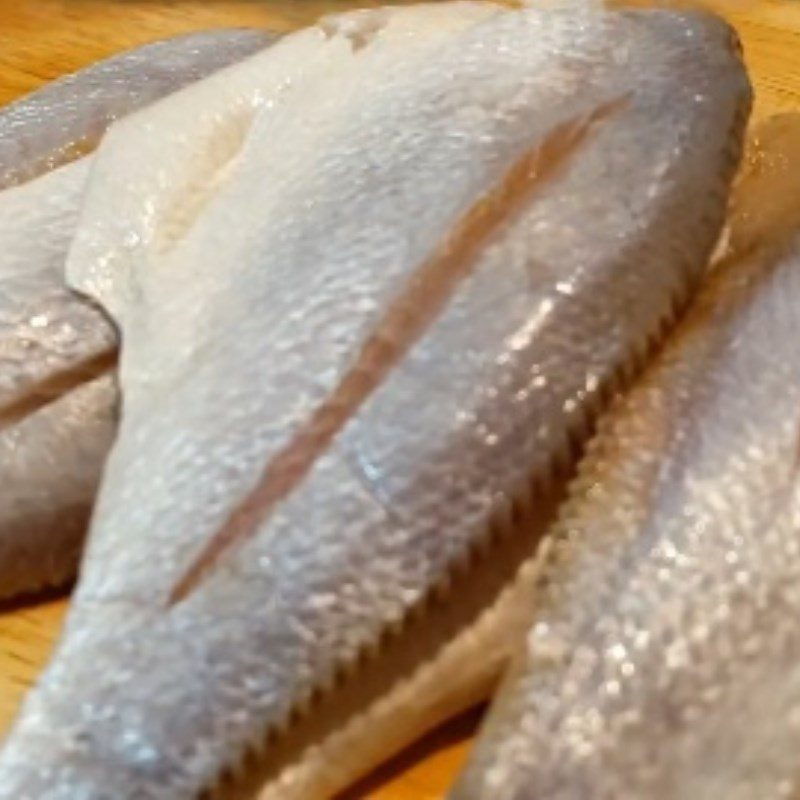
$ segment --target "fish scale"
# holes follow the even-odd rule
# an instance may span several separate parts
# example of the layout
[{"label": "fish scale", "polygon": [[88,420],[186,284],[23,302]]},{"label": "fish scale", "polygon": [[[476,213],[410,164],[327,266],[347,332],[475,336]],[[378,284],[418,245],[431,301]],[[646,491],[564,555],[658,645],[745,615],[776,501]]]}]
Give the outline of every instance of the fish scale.
[{"label": "fish scale", "polygon": [[[101,148],[69,266],[70,280],[102,302],[124,328],[121,374],[125,402],[121,431],[107,468],[79,587],[56,658],[25,706],[0,759],[0,797],[196,797],[256,748],[269,766],[271,746],[328,697],[357,692],[362,666],[371,663],[380,686],[387,633],[427,625],[426,601],[462,569],[474,593],[516,536],[491,532],[530,500],[529,485],[551,480],[556,461],[570,462],[570,441],[584,439],[605,390],[656,334],[699,278],[718,234],[750,96],[729,28],[710,17],[664,13],[506,11],[491,5],[461,3],[382,10],[378,23],[364,15],[365,36],[314,28],[286,38],[264,57],[260,100],[243,139],[237,89],[210,81],[115,127]],[[557,168],[472,257],[469,271],[425,329],[251,537],[222,555],[192,591],[170,604],[172,590],[265,468],[335,389],[390,305],[477,204],[494,197],[505,176],[530,152],[550,153],[553,141],[604,109],[575,149],[555,158]],[[208,185],[205,200],[163,241],[184,186]],[[206,145],[229,130],[242,147],[218,159]],[[344,780],[370,765],[352,752]],[[446,590],[438,593],[451,614],[462,604]],[[186,112],[202,108],[193,131],[185,129]]]}]

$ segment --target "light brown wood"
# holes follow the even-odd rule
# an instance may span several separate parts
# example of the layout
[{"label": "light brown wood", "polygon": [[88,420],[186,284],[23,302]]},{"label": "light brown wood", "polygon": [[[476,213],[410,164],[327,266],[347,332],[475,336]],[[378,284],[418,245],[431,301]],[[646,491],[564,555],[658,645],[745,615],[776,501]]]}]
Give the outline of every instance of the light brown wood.
[{"label": "light brown wood", "polygon": [[[357,5],[347,0],[185,0],[181,3],[150,0],[0,0],[0,103],[4,103],[56,77],[119,50],[171,34],[222,25],[261,26],[283,31],[302,25],[322,14]],[[756,117],[761,117],[782,110],[800,110],[800,2],[737,3],[724,12],[739,30],[756,91]],[[24,692],[47,659],[63,619],[67,601],[52,599],[31,605],[0,606],[0,734],[8,728]],[[364,784],[355,796],[389,800],[433,800],[442,796],[464,756],[478,716],[474,714],[437,733],[382,770],[378,776]]]}]

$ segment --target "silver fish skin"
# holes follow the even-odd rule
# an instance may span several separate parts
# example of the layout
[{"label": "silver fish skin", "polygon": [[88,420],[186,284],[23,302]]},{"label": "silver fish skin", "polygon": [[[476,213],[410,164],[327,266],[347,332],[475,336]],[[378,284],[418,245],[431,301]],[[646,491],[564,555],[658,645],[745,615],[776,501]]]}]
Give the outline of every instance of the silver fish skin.
[{"label": "silver fish skin", "polygon": [[[73,154],[78,141],[83,149],[94,145],[111,120],[268,45],[272,37],[257,31],[223,30],[180,37],[144,47],[85,69],[12,104],[0,113],[0,185],[24,181],[0,192],[0,468],[0,597],[41,588],[59,576],[59,583],[74,577],[77,564],[78,542],[85,529],[104,460],[113,438],[117,401],[112,379],[102,382],[103,391],[88,390],[72,401],[57,402],[44,414],[39,410],[113,367],[118,341],[117,329],[97,304],[67,287],[64,272],[68,250],[78,222],[84,189],[93,159],[90,155],[26,180]],[[58,414],[64,412],[60,426],[77,439],[69,445],[70,458],[59,430]],[[81,441],[81,420],[86,422],[85,441]],[[38,560],[30,555],[40,547]]]},{"label": "silver fish skin", "polygon": [[[648,798],[652,800],[778,800],[797,796],[800,786],[796,757],[800,741],[800,625],[800,484],[797,477],[800,434],[800,361],[793,345],[800,328],[800,205],[796,177],[800,159],[800,118],[776,120],[780,140],[793,128],[796,145],[769,153],[756,170],[774,173],[747,186],[744,206],[734,204],[731,238],[734,245],[659,358],[601,425],[550,540],[530,607],[534,619],[451,798],[455,800],[560,800]],[[784,196],[775,177],[795,187]]]},{"label": "silver fish skin", "polygon": [[197,32],[152,43],[105,59],[75,73],[65,76],[6,106],[0,114],[0,189],[25,182],[94,149],[108,126],[115,120],[162,97],[262,49],[274,38],[262,31],[236,28]]},{"label": "silver fish skin", "polygon": [[[537,480],[546,481],[601,404],[601,389],[634,360],[698,278],[719,231],[750,93],[727,26],[713,18],[693,14],[510,11],[481,3],[396,8],[332,21],[288,37],[262,57],[259,94],[213,78],[115,127],[101,147],[69,265],[71,280],[110,310],[124,329],[121,376],[125,401],[120,434],[107,467],[77,594],[55,660],[28,699],[0,757],[0,798],[48,800],[196,797],[270,734],[279,738],[315,699],[358,684],[360,664],[380,659],[387,632],[425,624],[425,599],[446,585],[458,564],[470,563],[475,583],[509,537],[491,537]],[[221,552],[193,587],[176,594],[199,557],[231,526],[232,515],[256,520],[250,534]],[[265,516],[260,507],[275,489],[269,464],[284,461],[279,480],[289,486]],[[417,308],[420,287],[439,293],[446,288],[441,309]],[[510,197],[504,189],[515,174],[526,191]]]}]

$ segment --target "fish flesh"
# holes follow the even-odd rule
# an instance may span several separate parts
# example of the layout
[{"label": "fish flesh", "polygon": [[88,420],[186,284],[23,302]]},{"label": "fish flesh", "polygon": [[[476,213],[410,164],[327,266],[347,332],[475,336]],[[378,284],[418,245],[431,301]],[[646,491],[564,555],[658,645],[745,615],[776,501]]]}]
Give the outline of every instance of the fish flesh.
[{"label": "fish flesh", "polygon": [[[78,222],[82,197],[92,160],[91,155],[66,163],[69,158],[94,147],[112,119],[142,107],[177,88],[265,47],[271,39],[266,33],[243,30],[226,30],[185,36],[149,45],[87,68],[14,103],[0,113],[0,186],[7,187],[0,195],[0,485],[0,598],[61,583],[73,577],[103,463],[115,431],[117,396],[113,378],[93,380],[114,368],[118,335],[110,319],[95,303],[67,288],[64,273],[67,253]],[[78,398],[68,397],[77,388]]]},{"label": "fish flesh", "polygon": [[796,756],[800,741],[799,655],[800,495],[797,446],[800,441],[800,362],[793,344],[800,326],[800,197],[796,178],[800,160],[800,115],[771,120],[757,132],[753,159],[748,160],[733,209],[728,251],[678,331],[641,380],[602,423],[548,544],[531,606],[533,619],[453,797],[461,800],[616,798],[765,800],[796,797],[800,787]]},{"label": "fish flesh", "polygon": [[498,579],[494,566],[510,559],[542,486],[558,482],[612,385],[640,359],[699,279],[719,232],[749,104],[749,87],[729,28],[710,16],[657,12],[509,10],[483,2],[388,8],[332,19],[281,40],[260,58],[261,105],[255,109],[231,70],[224,82],[213,77],[114,127],[101,145],[67,267],[71,282],[106,307],[124,330],[120,367],[124,404],[120,431],[107,466],[75,598],[54,662],[29,696],[0,756],[0,797],[99,800],[106,797],[188,798],[226,787],[224,773],[259,752],[247,775],[268,778],[278,746],[306,719],[346,720],[330,710],[340,701],[353,708],[390,689],[410,665],[392,655],[427,655],[442,643],[432,610],[438,603],[459,627]]}]

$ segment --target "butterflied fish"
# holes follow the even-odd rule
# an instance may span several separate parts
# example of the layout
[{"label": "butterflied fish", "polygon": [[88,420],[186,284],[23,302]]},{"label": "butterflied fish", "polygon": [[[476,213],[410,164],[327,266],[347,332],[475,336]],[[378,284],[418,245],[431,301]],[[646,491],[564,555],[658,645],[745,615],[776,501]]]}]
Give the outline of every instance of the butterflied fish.
[{"label": "butterflied fish", "polygon": [[104,459],[115,432],[117,396],[111,375],[83,389],[83,384],[113,370],[118,333],[106,315],[92,302],[67,289],[64,276],[66,256],[77,222],[91,156],[66,164],[62,163],[95,146],[109,122],[267,45],[271,37],[257,31],[223,30],[184,36],[140,48],[89,67],[16,102],[0,112],[0,186],[23,182],[0,193],[0,597],[61,583],[73,576]]},{"label": "butterflied fish", "polygon": [[[800,159],[800,116],[772,120],[756,134],[756,157],[748,163],[733,211],[729,250],[678,332],[640,382],[603,422],[551,539],[531,605],[535,620],[497,699],[466,770],[452,796],[461,800],[498,800],[608,798],[767,800],[796,797],[800,788],[796,756],[800,742],[799,656],[800,494],[798,450],[800,439],[800,360],[793,346],[800,323],[800,196],[796,177]],[[772,148],[759,152],[763,138]]]},{"label": "butterflied fish", "polygon": [[[121,376],[125,401],[121,430],[108,465],[74,604],[54,662],[28,700],[0,758],[0,797],[98,800],[105,797],[189,798],[211,789],[250,751],[262,756],[247,776],[274,777],[278,750],[310,720],[330,733],[383,694],[474,619],[512,573],[542,487],[558,482],[613,383],[636,363],[696,282],[719,232],[750,94],[729,28],[711,17],[663,13],[509,11],[488,4],[458,3],[382,10],[332,19],[283,40],[260,58],[261,106],[255,109],[233,75],[210,79],[113,128],[101,147],[69,265],[70,278],[112,312],[124,330]],[[356,753],[305,794],[286,781],[280,796],[319,797],[367,765],[377,749]],[[371,736],[392,739],[386,724]]]}]

